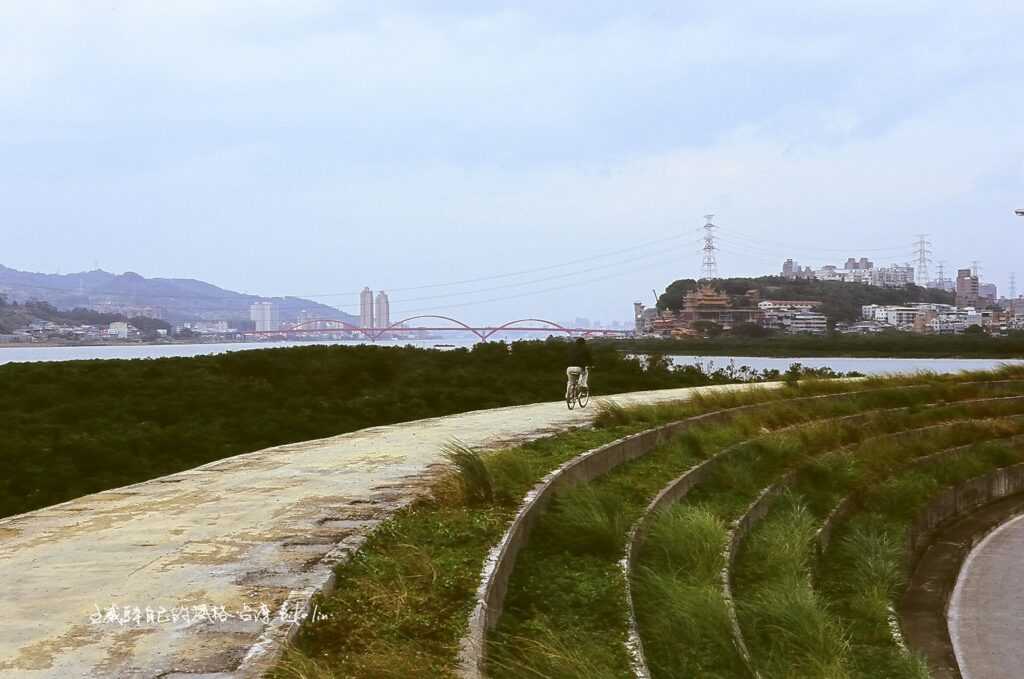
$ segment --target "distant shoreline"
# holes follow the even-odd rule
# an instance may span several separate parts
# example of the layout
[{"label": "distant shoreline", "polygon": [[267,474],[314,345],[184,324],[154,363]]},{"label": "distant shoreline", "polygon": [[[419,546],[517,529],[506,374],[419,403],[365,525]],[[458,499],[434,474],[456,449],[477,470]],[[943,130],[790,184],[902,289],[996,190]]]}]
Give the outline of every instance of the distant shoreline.
[{"label": "distant shoreline", "polygon": [[1003,337],[933,336],[840,336],[823,337],[723,338],[699,340],[678,340],[647,338],[627,340],[614,340],[616,347],[623,351],[652,354],[698,356],[702,357],[743,356],[769,358],[894,358],[917,359],[1024,359],[1024,336]]}]

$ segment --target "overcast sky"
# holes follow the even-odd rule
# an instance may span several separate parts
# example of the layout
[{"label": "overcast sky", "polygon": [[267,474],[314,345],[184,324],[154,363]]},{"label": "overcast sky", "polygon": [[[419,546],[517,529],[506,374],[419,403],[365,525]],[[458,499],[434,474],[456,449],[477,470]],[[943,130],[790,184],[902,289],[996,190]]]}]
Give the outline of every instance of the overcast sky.
[{"label": "overcast sky", "polygon": [[[699,229],[707,212],[721,227],[720,275],[777,273],[786,255],[815,266],[866,254],[881,262],[910,260],[914,233],[929,232],[936,258],[952,269],[980,259],[982,275],[1005,291],[1016,267],[1024,292],[1024,221],[1011,211],[1024,205],[1024,3],[846,0],[738,3],[490,2],[332,2],[313,0],[6,0],[0,4],[0,264],[34,271],[132,270],[146,276],[195,277],[241,291],[270,295],[356,292],[365,285],[389,290],[485,278],[477,283],[393,292],[393,315],[431,310],[485,323],[519,317],[629,319],[633,300],[651,300],[651,289],[700,272]],[[358,303],[348,295],[318,298],[338,306]]]}]

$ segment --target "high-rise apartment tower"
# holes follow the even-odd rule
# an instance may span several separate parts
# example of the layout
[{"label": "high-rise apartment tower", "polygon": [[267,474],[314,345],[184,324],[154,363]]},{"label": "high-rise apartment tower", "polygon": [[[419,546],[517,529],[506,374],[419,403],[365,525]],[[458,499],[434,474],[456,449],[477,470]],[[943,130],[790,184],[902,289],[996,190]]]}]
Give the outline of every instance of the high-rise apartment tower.
[{"label": "high-rise apartment tower", "polygon": [[387,328],[390,324],[390,317],[389,300],[388,296],[383,290],[377,293],[375,301],[375,320],[378,328]]},{"label": "high-rise apartment tower", "polygon": [[360,294],[360,327],[365,328],[374,328],[374,298],[373,293],[368,287],[364,287]]}]

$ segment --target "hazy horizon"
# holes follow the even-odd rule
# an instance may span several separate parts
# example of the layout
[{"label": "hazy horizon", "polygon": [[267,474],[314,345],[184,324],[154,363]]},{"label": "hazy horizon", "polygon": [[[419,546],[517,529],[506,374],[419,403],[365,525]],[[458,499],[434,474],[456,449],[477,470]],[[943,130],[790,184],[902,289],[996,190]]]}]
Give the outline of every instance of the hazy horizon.
[{"label": "hazy horizon", "polygon": [[11,2],[0,5],[0,235],[0,265],[45,273],[103,270],[167,278],[195,278],[243,293],[310,297],[351,312],[363,285],[391,292],[393,313],[435,311],[482,323],[521,317],[628,319],[631,305],[678,278],[699,276],[702,215],[713,212],[720,229],[719,273],[723,276],[776,274],[786,256],[816,267],[864,255],[882,264],[911,261],[915,234],[927,232],[948,275],[978,259],[983,279],[1007,294],[1009,273],[1018,269],[1023,221],[1012,209],[1024,206],[1024,94],[1018,84],[1024,68],[1024,7],[992,2],[959,6],[930,2],[890,4],[841,0],[813,10],[794,3],[754,3],[741,9],[708,4],[652,3],[622,10],[616,3],[520,4],[515,8],[488,3],[364,3],[183,0],[179,2]]}]

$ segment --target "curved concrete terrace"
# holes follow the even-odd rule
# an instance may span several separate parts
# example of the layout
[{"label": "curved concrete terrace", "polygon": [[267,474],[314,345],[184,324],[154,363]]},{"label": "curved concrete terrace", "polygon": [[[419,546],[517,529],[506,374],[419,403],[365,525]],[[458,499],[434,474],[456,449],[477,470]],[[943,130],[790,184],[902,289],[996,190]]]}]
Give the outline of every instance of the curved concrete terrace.
[{"label": "curved concrete terrace", "polygon": [[[201,467],[0,520],[0,580],[3,584],[5,610],[0,618],[0,677],[73,679],[118,676],[170,679],[176,677],[259,677],[272,665],[284,642],[297,626],[295,615],[319,589],[332,587],[334,566],[348,557],[380,521],[415,498],[442,460],[442,446],[455,437],[474,447],[489,449],[528,440],[589,424],[595,409],[568,411],[562,401],[481,411],[368,429],[320,440],[280,446],[221,460]],[[662,402],[690,398],[695,392],[746,388],[743,384],[631,393],[609,398],[622,404]]]}]

